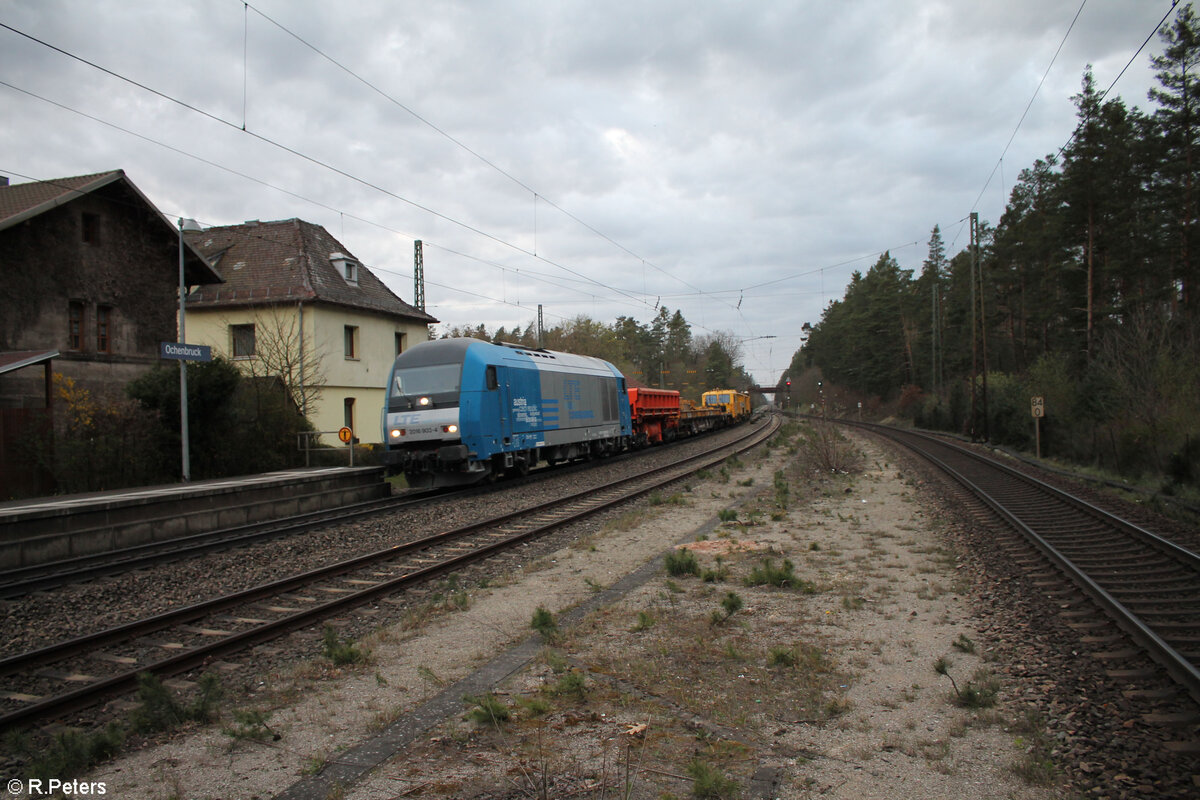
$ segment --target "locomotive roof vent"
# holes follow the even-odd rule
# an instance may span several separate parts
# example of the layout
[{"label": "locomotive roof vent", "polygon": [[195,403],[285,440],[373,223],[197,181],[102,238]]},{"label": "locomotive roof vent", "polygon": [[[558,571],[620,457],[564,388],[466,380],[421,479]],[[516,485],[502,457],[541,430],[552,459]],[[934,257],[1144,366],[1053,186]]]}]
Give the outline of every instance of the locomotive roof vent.
[{"label": "locomotive roof vent", "polygon": [[520,354],[529,356],[554,359],[556,357],[549,351],[543,348],[539,349],[532,349],[520,344],[501,341],[500,345],[514,349]]}]

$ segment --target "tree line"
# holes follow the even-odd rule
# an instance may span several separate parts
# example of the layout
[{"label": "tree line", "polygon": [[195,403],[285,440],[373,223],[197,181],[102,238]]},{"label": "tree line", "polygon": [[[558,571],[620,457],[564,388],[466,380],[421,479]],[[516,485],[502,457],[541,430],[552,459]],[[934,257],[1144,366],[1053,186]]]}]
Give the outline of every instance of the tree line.
[{"label": "tree line", "polygon": [[632,317],[619,316],[614,323],[604,324],[581,314],[543,331],[540,343],[535,325],[506,327],[502,326],[490,333],[484,325],[449,327],[441,337],[469,337],[497,343],[506,342],[532,348],[540,347],[602,358],[616,365],[633,385],[676,390],[684,397],[696,401],[708,389],[729,388],[748,390],[754,385],[752,377],[742,368],[740,342],[730,333],[718,331],[694,337],[690,325],[680,311],[660,306],[650,324],[642,323]]},{"label": "tree line", "polygon": [[1078,123],[1068,144],[1022,171],[997,226],[979,223],[971,245],[948,259],[939,226],[933,227],[921,273],[915,277],[886,252],[865,274],[854,273],[844,297],[828,306],[793,359],[792,374],[814,367],[849,396],[890,403],[919,424],[1020,446],[1033,446],[1032,396],[1045,398],[1045,447],[1051,455],[1098,463],[1125,474],[1164,473],[1175,484],[1200,482],[1200,72],[1200,26],[1189,4],[1159,34],[1163,52],[1150,58],[1158,83],[1149,93],[1155,107],[1146,113],[1100,91],[1089,66],[1073,99]]}]

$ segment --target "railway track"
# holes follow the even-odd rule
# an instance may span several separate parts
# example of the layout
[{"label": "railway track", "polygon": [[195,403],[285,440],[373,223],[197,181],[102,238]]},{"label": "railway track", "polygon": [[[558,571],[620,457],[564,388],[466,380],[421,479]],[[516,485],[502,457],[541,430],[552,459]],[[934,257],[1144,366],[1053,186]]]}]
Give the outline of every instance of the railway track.
[{"label": "railway track", "polygon": [[568,496],[245,590],[61,642],[0,660],[0,731],[53,720],[134,688],[140,672],[165,677],[187,672],[357,606],[372,603],[596,513],[645,494],[765,441],[779,426],[777,417],[747,429],[740,439],[657,469]]},{"label": "railway track", "polygon": [[[318,528],[352,522],[367,517],[400,511],[435,497],[444,501],[470,496],[539,480],[547,474],[559,475],[590,466],[584,462],[537,469],[525,476],[506,479],[502,484],[470,487],[458,489],[423,489],[407,490],[395,496],[180,537],[62,560],[7,570],[0,577],[0,600],[20,597],[33,592],[49,590],[74,583],[196,557],[209,553],[250,545],[276,538],[291,536]],[[624,454],[609,460],[628,458],[631,454]]]},{"label": "railway track", "polygon": [[400,495],[328,509],[164,540],[52,562],[7,570],[0,578],[0,599],[6,599],[131,570],[150,568],[156,565],[298,533],[318,527],[352,521],[359,518],[398,510],[421,502],[439,493],[435,490],[414,490]]},{"label": "railway track", "polygon": [[[1046,483],[958,444],[920,433],[860,423],[852,423],[904,445],[952,477],[1056,567],[1087,600],[1100,607],[1124,634],[1161,666],[1196,702],[1200,703],[1200,555]],[[1111,624],[1093,619],[1087,623],[1095,629],[1111,628]]]}]

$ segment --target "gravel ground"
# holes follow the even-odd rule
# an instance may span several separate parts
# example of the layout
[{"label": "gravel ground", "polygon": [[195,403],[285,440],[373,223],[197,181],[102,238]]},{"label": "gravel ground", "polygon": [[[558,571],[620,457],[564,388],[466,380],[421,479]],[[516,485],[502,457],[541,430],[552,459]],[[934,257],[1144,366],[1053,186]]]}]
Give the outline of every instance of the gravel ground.
[{"label": "gravel ground", "polygon": [[[148,746],[89,775],[120,798],[266,798],[282,791],[528,634],[537,607],[563,612],[709,526],[696,556],[714,580],[657,573],[621,599],[589,614],[497,689],[497,699],[512,717],[498,726],[453,715],[353,786],[335,787],[334,796],[353,798],[428,797],[617,797],[657,798],[690,796],[699,771],[709,769],[717,792],[726,779],[745,797],[962,797],[1047,798],[1056,791],[1021,778],[1023,710],[1008,703],[1015,690],[1001,685],[996,706],[974,710],[957,706],[950,681],[933,667],[943,657],[956,684],[990,683],[999,672],[972,614],[961,563],[945,543],[940,526],[916,503],[912,479],[871,442],[859,441],[867,457],[862,475],[813,478],[781,447],[694,482],[664,502],[593,526],[481,588],[462,577],[470,602],[430,607],[421,624],[383,628],[362,643],[372,651],[368,666],[340,670],[321,660],[264,675],[248,705],[265,713],[278,741],[233,738],[214,726]],[[747,585],[745,579],[768,558],[775,567],[789,559],[796,575],[787,588]],[[784,470],[787,511],[778,510],[775,471]],[[737,508],[738,517],[712,530],[713,517]],[[724,605],[731,591],[742,603]]]},{"label": "gravel ground", "polygon": [[[689,797],[703,785],[716,797],[952,798],[1187,797],[1196,789],[1192,762],[1170,762],[1160,744],[1168,736],[1136,724],[1141,709],[1105,683],[1101,668],[1072,652],[1077,639],[986,546],[992,534],[969,520],[915,468],[866,438],[854,436],[865,466],[859,475],[816,476],[794,451],[761,451],[640,508],[577,527],[495,563],[466,570],[451,583],[335,621],[339,630],[367,632],[358,644],[371,652],[366,665],[339,668],[320,658],[296,664],[294,653],[315,651],[315,634],[298,634],[224,670],[233,689],[221,723],[154,740],[87,776],[123,800],[181,798],[268,798],[303,780],[319,780],[322,767],[530,634],[530,621],[539,606],[560,615],[685,541],[708,576],[669,576],[662,568],[617,600],[590,611],[497,688],[493,713],[509,713],[506,723],[470,718],[481,705],[469,701],[360,781],[313,795],[348,798]],[[260,712],[277,738],[232,734],[232,707]],[[791,561],[795,573],[784,588],[746,582],[769,561],[774,568]]]}]

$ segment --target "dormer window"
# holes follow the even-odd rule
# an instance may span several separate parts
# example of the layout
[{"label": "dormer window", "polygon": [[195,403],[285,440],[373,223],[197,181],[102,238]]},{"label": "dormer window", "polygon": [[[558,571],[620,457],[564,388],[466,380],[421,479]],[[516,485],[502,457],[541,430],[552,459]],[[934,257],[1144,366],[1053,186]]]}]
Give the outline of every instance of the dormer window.
[{"label": "dormer window", "polygon": [[348,285],[355,286],[359,286],[359,264],[344,254],[342,253],[331,253],[330,259],[335,268]]}]

